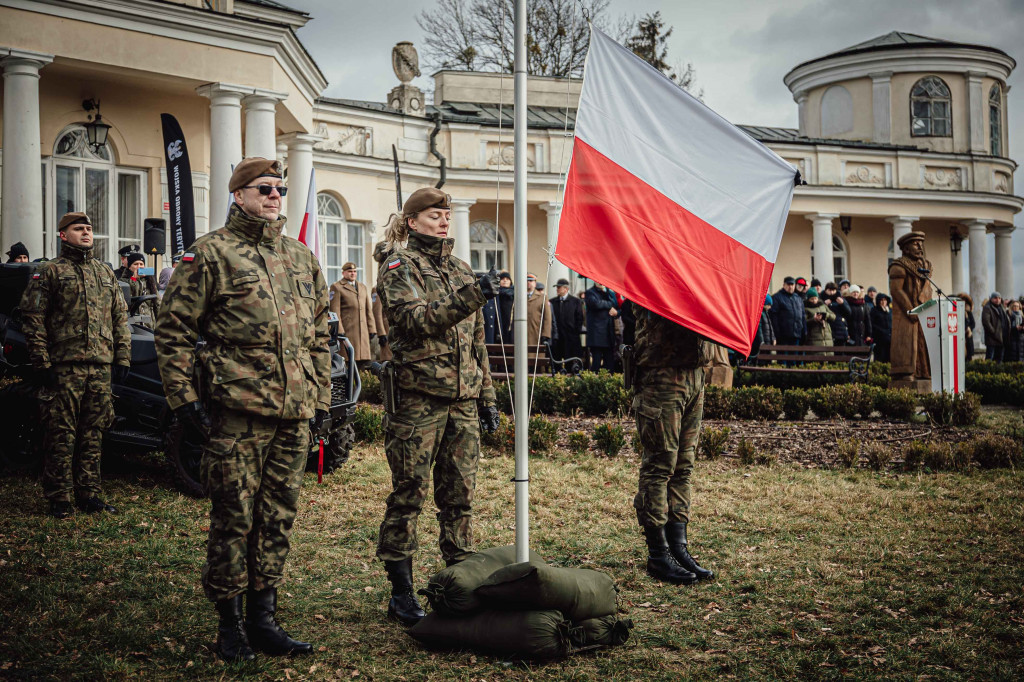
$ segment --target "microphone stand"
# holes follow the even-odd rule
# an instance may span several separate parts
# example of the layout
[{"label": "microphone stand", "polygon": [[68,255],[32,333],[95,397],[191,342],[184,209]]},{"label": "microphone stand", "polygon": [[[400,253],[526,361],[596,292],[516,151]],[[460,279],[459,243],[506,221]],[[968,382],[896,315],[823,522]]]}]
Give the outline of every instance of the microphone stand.
[{"label": "microphone stand", "polygon": [[[952,305],[954,310],[956,310],[956,303],[947,295],[940,288],[929,276],[931,271],[926,268],[917,268],[917,272],[919,276],[929,282],[934,288],[940,300],[944,298],[948,302]],[[945,393],[944,378],[944,358],[942,324],[938,324],[939,340],[940,362],[939,375],[940,373],[940,390]]]}]

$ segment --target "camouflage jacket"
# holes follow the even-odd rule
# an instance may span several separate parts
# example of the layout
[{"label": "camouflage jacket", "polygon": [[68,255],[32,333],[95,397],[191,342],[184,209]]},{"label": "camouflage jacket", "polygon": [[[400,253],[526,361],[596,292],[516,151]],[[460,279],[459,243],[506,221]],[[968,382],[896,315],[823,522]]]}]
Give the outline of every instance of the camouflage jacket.
[{"label": "camouflage jacket", "polygon": [[[151,293],[143,276],[133,276],[129,271],[119,278],[119,281],[126,282],[129,286],[130,296],[134,298],[149,295]],[[155,324],[156,317],[154,312],[156,308],[156,300],[144,302],[138,309],[138,313],[142,315],[149,315]]]},{"label": "camouflage jacket", "polygon": [[713,351],[713,344],[700,335],[678,324],[639,306],[635,306],[636,314],[636,330],[634,348],[635,365],[642,370],[649,370],[661,368],[692,369],[706,365],[710,361]]},{"label": "camouflage jacket", "polygon": [[377,289],[389,326],[389,339],[401,388],[449,399],[481,398],[485,404],[495,404],[495,394],[491,380],[485,343],[482,308],[486,300],[469,265],[452,255],[453,238],[442,239],[410,232],[408,247],[397,249],[381,262]]},{"label": "camouflage jacket", "polygon": [[[206,396],[221,408],[281,419],[303,419],[312,417],[316,408],[329,410],[331,393],[327,287],[317,260],[305,245],[281,234],[286,218],[271,222],[249,216],[233,204],[226,226],[198,239],[186,252],[172,275],[160,307],[155,333],[159,367],[169,405],[173,410],[199,398],[193,383],[195,360],[199,361]],[[200,336],[207,344],[198,354],[194,347]]]},{"label": "camouflage jacket", "polygon": [[130,329],[127,325],[127,308],[114,274],[108,266],[95,259],[91,249],[84,249],[64,243],[61,256],[40,266],[31,279],[20,304],[24,322],[23,329],[30,358],[35,368],[46,368],[55,363],[85,363],[130,365],[131,357]]}]

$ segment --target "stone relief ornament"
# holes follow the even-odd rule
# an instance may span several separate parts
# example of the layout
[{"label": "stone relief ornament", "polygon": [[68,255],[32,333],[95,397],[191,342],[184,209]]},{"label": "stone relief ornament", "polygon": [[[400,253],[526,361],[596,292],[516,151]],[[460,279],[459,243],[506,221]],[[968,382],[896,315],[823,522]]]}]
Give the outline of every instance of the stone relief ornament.
[{"label": "stone relief ornament", "polygon": [[861,165],[847,175],[845,182],[848,184],[884,185],[883,177],[879,173],[880,168],[873,168],[866,165]]},{"label": "stone relief ornament", "polygon": [[[487,148],[488,155],[487,164],[490,168],[496,166],[502,167],[506,166],[511,167],[514,165],[514,149],[513,145],[503,145],[499,152],[498,143],[488,143]],[[535,151],[534,145],[528,145],[526,163],[528,168],[534,168],[534,163],[533,155]]]},{"label": "stone relief ornament", "polygon": [[1009,174],[1001,172],[996,172],[994,178],[994,191],[1007,194],[1010,193],[1010,178]]},{"label": "stone relief ornament", "polygon": [[332,135],[326,123],[321,122],[317,125],[316,133],[322,140],[314,144],[314,149],[318,151],[327,151],[365,156],[371,156],[373,152],[372,138],[372,128],[353,126],[340,126]]},{"label": "stone relief ornament", "polygon": [[938,168],[924,167],[923,174],[924,183],[927,187],[937,189],[954,189],[958,190],[963,188],[961,169],[955,168]]},{"label": "stone relief ornament", "polygon": [[396,44],[392,52],[392,62],[394,73],[399,79],[401,83],[405,84],[411,81],[412,79],[421,75],[418,64],[418,54],[412,42],[404,41]]}]

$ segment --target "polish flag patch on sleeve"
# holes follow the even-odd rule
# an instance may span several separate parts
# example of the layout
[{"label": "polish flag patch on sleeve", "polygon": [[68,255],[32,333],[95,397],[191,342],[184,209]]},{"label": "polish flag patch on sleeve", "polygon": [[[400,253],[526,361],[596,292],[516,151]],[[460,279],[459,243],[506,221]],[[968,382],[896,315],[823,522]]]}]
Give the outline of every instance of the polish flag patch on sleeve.
[{"label": "polish flag patch on sleeve", "polygon": [[32,278],[33,280],[37,280],[41,278],[41,274],[37,272],[38,273],[33,273]]},{"label": "polish flag patch on sleeve", "polygon": [[400,259],[396,259],[391,261],[388,263],[388,269],[389,271],[394,269],[398,267],[402,264]]},{"label": "polish flag patch on sleeve", "polygon": [[195,258],[195,254],[192,252],[187,252],[182,255],[182,262],[192,262]]}]

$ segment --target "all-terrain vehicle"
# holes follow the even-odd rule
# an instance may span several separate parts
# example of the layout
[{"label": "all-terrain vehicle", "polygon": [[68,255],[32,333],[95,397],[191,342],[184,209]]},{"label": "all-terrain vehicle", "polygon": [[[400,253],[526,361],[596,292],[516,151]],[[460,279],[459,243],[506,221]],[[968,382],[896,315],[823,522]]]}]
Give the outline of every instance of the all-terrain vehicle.
[{"label": "all-terrain vehicle", "polygon": [[[204,436],[176,418],[166,403],[158,369],[152,320],[138,313],[140,305],[156,296],[129,297],[126,283],[121,288],[128,302],[132,344],[131,368],[125,383],[112,385],[116,421],[104,435],[104,447],[126,452],[164,451],[179,489],[184,493],[198,497],[203,495],[199,474]],[[0,465],[21,467],[42,462],[41,445],[46,419],[37,396],[38,382],[28,358],[18,307],[22,294],[38,264],[0,264],[0,417],[5,425],[0,440]],[[338,334],[338,322],[332,319],[330,347],[332,354],[331,428],[324,452],[323,472],[327,473],[339,467],[347,460],[354,438],[352,423],[361,386],[352,346],[346,338]],[[319,462],[318,442],[309,454],[308,467],[315,470]]]}]

